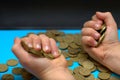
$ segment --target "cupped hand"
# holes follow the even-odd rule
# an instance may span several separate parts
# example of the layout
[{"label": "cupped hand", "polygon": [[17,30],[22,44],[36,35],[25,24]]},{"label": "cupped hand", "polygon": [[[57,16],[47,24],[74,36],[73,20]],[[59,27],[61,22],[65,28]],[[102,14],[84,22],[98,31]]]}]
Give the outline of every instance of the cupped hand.
[{"label": "cupped hand", "polygon": [[[18,58],[23,67],[33,74],[34,75],[39,78],[43,78],[43,79],[48,77],[49,79],[50,80],[49,76],[52,76],[50,75],[54,76],[58,74],[60,70],[61,71],[62,71],[66,70],[68,73],[67,68],[67,63],[63,55],[60,55],[58,52],[58,48],[57,48],[55,40],[51,38],[49,38],[45,35],[44,34],[38,35],[40,36],[33,34],[31,34],[27,37],[26,37],[19,39],[21,38],[16,38],[14,42],[14,44],[12,50],[13,52]],[[43,49],[43,51],[46,51],[44,52],[49,53],[49,52],[56,58],[52,60],[51,60],[47,58],[41,58],[33,55],[25,51],[21,45],[21,41],[24,41],[28,46],[33,48],[37,50],[39,50]],[[58,79],[59,80],[59,76]],[[50,79],[52,80],[52,78]]]}]

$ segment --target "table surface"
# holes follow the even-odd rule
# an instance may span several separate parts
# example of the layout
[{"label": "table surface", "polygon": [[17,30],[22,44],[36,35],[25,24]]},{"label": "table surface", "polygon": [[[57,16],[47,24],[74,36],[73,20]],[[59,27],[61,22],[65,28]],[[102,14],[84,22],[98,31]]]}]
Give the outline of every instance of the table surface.
[{"label": "table surface", "polygon": [[[7,60],[11,59],[15,59],[18,60],[16,56],[15,56],[11,50],[12,46],[13,46],[14,40],[16,37],[22,37],[26,35],[31,32],[34,32],[36,34],[40,32],[46,32],[46,30],[0,30],[0,35],[1,33],[0,40],[0,55],[1,53],[0,60],[0,65],[1,63],[6,64]],[[82,31],[78,30],[59,30],[65,32],[67,34],[71,33],[74,34],[79,33]],[[2,75],[8,73],[12,74],[12,70],[14,67],[9,67],[9,70],[7,72],[1,73],[0,74],[0,80],[1,80]],[[72,66],[70,67],[69,68],[73,70],[75,68],[79,66],[78,62],[74,62]],[[15,80],[23,80],[21,76],[19,75],[15,75]],[[96,71],[91,74],[94,74],[94,77],[97,78],[97,77],[99,73],[100,72]],[[112,75],[120,78],[120,76],[113,73]],[[19,64],[15,66],[16,67],[21,67],[20,62]],[[120,30],[118,30],[119,38],[120,41]]]}]

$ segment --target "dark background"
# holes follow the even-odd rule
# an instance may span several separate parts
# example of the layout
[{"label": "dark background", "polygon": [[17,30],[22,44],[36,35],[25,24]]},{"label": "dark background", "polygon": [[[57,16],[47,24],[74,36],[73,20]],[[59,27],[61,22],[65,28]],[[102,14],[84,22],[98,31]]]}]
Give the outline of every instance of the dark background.
[{"label": "dark background", "polygon": [[119,27],[120,25],[120,10],[119,6],[120,6],[119,2],[114,0],[78,0],[80,1],[72,0],[7,0],[9,1],[5,0],[0,2],[0,29],[81,29],[84,22],[90,20],[92,15],[95,14],[96,11],[104,11],[102,12],[110,11],[114,17]]}]

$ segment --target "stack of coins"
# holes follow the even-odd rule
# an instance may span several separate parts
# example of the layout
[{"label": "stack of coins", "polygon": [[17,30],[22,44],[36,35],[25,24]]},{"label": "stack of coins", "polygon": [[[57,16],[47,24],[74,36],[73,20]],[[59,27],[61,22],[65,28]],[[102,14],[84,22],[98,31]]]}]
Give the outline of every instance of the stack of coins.
[{"label": "stack of coins", "polygon": [[101,36],[98,41],[98,43],[96,47],[98,47],[102,42],[105,36],[106,26],[104,23],[102,26],[102,29],[98,31],[101,35]]},{"label": "stack of coins", "polygon": [[50,53],[46,53],[42,50],[36,50],[32,48],[28,47],[28,45],[23,41],[21,41],[22,47],[28,52],[37,56],[42,57],[46,57],[50,59],[53,59],[54,58],[52,54]]}]

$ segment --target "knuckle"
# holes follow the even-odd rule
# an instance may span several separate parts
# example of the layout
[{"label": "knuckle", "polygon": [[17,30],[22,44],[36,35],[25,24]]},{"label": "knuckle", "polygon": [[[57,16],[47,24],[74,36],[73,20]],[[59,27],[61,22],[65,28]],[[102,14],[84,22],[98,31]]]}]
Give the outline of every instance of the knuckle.
[{"label": "knuckle", "polygon": [[90,37],[88,37],[87,40],[87,42],[91,42],[92,38]]},{"label": "knuckle", "polygon": [[48,37],[44,34],[41,34],[38,36],[43,37]]},{"label": "knuckle", "polygon": [[16,49],[16,45],[13,45],[12,50],[13,53]]},{"label": "knuckle", "polygon": [[106,12],[107,15],[111,15],[111,12]]},{"label": "knuckle", "polygon": [[81,31],[81,35],[83,35],[85,32],[86,31],[84,27]]}]

